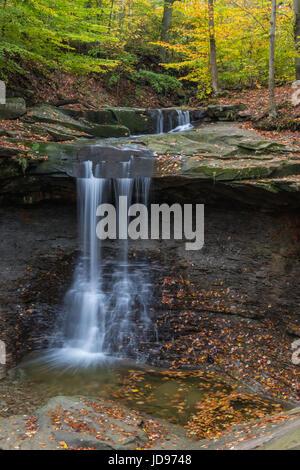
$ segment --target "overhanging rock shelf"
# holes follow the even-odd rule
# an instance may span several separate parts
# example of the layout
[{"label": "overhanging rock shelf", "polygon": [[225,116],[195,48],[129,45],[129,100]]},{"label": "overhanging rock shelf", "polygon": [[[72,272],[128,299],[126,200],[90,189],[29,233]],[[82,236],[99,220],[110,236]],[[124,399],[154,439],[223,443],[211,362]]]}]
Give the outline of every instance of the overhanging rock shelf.
[{"label": "overhanging rock shelf", "polygon": [[64,143],[42,142],[24,142],[33,158],[26,159],[26,168],[22,159],[12,157],[16,149],[8,147],[2,156],[0,164],[0,197],[2,201],[9,200],[24,203],[29,203],[47,199],[75,199],[75,185],[72,173],[74,165],[85,155],[87,160],[92,153],[107,151],[108,147],[113,147],[115,153],[119,147],[140,154],[153,154],[155,158],[153,181],[154,194],[160,199],[173,199],[217,203],[225,200],[270,209],[281,207],[297,208],[300,204],[300,156],[296,151],[280,143],[263,138],[255,132],[243,130],[238,123],[219,122],[215,123],[204,123],[191,131],[106,139],[78,139],[74,142]]}]

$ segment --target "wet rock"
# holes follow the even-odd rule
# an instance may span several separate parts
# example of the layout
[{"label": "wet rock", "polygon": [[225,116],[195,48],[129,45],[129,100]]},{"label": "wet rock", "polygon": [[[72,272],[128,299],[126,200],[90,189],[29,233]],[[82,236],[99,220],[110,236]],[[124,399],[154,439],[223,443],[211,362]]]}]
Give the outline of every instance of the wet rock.
[{"label": "wet rock", "polygon": [[7,98],[6,103],[7,104],[0,104],[0,119],[16,119],[22,117],[26,112],[26,104],[24,99],[22,98]]},{"label": "wet rock", "polygon": [[144,446],[149,441],[146,433],[140,426],[141,418],[137,413],[122,406],[94,399],[75,397],[55,397],[50,400],[47,405],[37,411],[34,416],[17,416],[12,419],[1,420],[0,429],[1,447],[5,450],[28,450],[33,449],[62,450],[67,449],[124,450],[133,450]]}]

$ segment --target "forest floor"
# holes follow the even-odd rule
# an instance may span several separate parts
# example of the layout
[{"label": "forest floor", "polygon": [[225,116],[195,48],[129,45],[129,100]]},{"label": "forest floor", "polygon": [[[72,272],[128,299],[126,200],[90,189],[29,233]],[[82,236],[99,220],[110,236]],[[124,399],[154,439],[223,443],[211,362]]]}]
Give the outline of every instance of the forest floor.
[{"label": "forest floor", "polygon": [[293,93],[297,90],[288,86],[276,87],[277,116],[276,120],[266,124],[269,129],[260,129],[258,123],[267,116],[268,108],[268,90],[263,88],[251,89],[241,92],[236,92],[229,96],[208,101],[223,104],[231,104],[242,103],[246,105],[251,115],[251,120],[244,123],[244,127],[249,130],[254,130],[264,137],[281,141],[282,143],[289,144],[293,141],[296,145],[300,143],[300,136],[299,132],[300,126],[300,100],[298,106],[293,106],[291,101]]}]

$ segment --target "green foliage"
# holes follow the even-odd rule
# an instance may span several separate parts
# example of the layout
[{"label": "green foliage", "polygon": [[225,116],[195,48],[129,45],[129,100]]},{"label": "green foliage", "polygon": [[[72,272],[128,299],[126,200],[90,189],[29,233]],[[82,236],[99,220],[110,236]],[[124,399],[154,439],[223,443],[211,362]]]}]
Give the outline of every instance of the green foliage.
[{"label": "green foliage", "polygon": [[142,82],[150,86],[159,94],[165,93],[166,94],[169,92],[182,87],[182,83],[176,78],[172,76],[164,74],[160,74],[145,70],[139,70],[133,75],[132,80],[138,83]]},{"label": "green foliage", "polygon": [[[123,77],[135,83],[136,87],[149,86],[157,93],[167,94],[181,87],[184,80],[185,87],[197,88],[199,97],[204,98],[212,92],[210,66],[207,0],[178,0],[174,2],[172,27],[169,33],[170,42],[166,44],[160,42],[161,26],[164,1],[159,0],[33,0],[0,0],[0,80],[15,74],[25,74],[33,70],[57,70],[80,74],[107,74],[106,82],[110,87],[117,86]],[[268,79],[270,0],[214,0],[214,7],[217,60],[221,87],[227,89],[266,86]],[[294,67],[295,51],[293,33],[293,15],[292,0],[283,0],[279,3],[276,38],[276,80],[279,85],[294,78]]]},{"label": "green foliage", "polygon": [[[226,89],[267,86],[268,80],[270,9],[270,0],[254,0],[250,2],[242,0],[214,0],[214,18],[215,24],[214,33],[216,45],[220,87]],[[164,64],[168,71],[175,70],[180,73],[182,79],[196,83],[198,87],[198,97],[203,98],[211,93],[211,75],[210,70],[208,16],[207,0],[182,0],[174,4],[177,16],[173,26],[173,35],[178,39],[169,44],[157,43],[162,47],[166,48],[173,57],[172,62]],[[295,48],[293,34],[293,11],[292,0],[283,0],[278,6],[276,33],[276,80],[278,85],[293,80],[295,73],[294,61],[295,55]]]}]

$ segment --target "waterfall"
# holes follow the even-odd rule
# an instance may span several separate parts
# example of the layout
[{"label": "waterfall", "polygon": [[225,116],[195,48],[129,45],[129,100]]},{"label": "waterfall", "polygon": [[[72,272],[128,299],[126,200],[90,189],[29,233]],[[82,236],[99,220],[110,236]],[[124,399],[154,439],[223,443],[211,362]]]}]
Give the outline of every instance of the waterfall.
[{"label": "waterfall", "polygon": [[164,130],[164,122],[163,113],[161,109],[158,109],[157,112],[157,131],[156,129],[157,134],[162,134]]},{"label": "waterfall", "polygon": [[[193,126],[190,121],[190,112],[181,110],[166,110],[165,112],[161,109],[157,109],[156,120],[156,134],[164,134],[164,128],[169,129],[169,133],[189,130],[193,128]],[[173,127],[175,123],[175,129]],[[166,118],[168,120],[165,122]],[[175,111],[176,115],[174,116]]]},{"label": "waterfall", "polygon": [[169,131],[170,133],[184,131],[192,129],[193,127],[190,121],[190,112],[188,111],[177,110],[177,122],[178,122],[177,126],[173,129]]},{"label": "waterfall", "polygon": [[[66,295],[64,328],[60,346],[49,351],[48,362],[70,366],[86,366],[114,358],[131,358],[142,360],[142,355],[138,351],[138,346],[148,341],[150,335],[155,333],[149,314],[149,304],[151,291],[148,277],[149,267],[142,263],[128,261],[128,239],[109,243],[117,244],[116,257],[107,261],[103,255],[103,242],[97,238],[96,231],[97,220],[96,211],[100,204],[106,202],[114,203],[117,213],[119,212],[118,202],[120,196],[127,196],[128,207],[135,195],[135,200],[147,205],[151,181],[151,177],[127,177],[133,173],[134,158],[128,161],[119,162],[121,177],[115,178],[94,177],[92,161],[80,162],[80,173],[81,177],[77,178],[77,186],[79,213],[79,227],[82,249],[82,253],[76,268],[73,284]],[[103,170],[103,162],[96,167],[96,175]],[[118,227],[119,233],[125,228]]]}]

